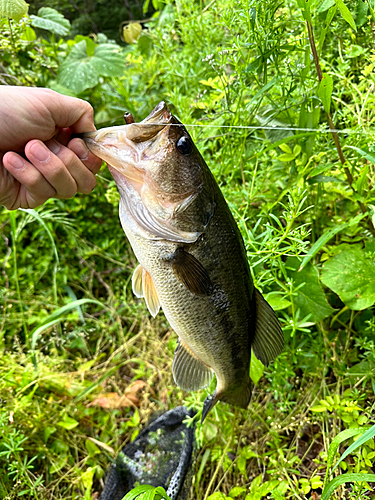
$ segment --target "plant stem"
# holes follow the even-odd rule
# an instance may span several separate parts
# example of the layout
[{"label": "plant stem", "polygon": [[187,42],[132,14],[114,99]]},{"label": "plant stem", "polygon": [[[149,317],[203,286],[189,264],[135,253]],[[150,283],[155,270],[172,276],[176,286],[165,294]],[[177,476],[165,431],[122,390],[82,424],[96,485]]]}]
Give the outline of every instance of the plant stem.
[{"label": "plant stem", "polygon": [[20,289],[18,275],[17,258],[16,229],[17,231],[16,224],[16,212],[12,211],[10,214],[11,225],[12,231],[12,241],[13,263],[14,270],[13,275],[15,281],[18,300],[20,305],[21,314],[24,336],[24,341],[27,342],[28,340],[28,333],[24,315],[23,303],[21,294]]},{"label": "plant stem", "polygon": [[[337,134],[335,125],[332,119],[330,112],[326,112],[327,121],[337,150],[340,161],[344,168],[348,183],[354,194],[357,194],[355,189],[353,185],[353,177],[350,171],[346,165],[347,161],[343,153],[341,145],[338,134]],[[312,53],[315,66],[318,77],[319,83],[321,82],[323,76],[317,51],[314,36],[312,23],[307,20],[306,22],[311,51]],[[375,230],[369,217],[368,218],[368,227],[372,235],[375,236]],[[359,200],[357,200],[360,208],[363,214],[367,214],[367,210],[364,204]]]}]

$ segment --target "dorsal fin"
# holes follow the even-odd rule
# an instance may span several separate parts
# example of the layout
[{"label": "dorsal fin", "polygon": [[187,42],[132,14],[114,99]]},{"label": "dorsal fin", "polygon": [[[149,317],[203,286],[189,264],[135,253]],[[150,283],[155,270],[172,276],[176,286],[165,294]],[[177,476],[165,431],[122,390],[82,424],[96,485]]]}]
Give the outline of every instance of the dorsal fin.
[{"label": "dorsal fin", "polygon": [[279,322],[273,310],[258,290],[254,288],[254,296],[256,311],[255,330],[255,334],[252,345],[253,352],[258,359],[266,366],[278,356],[282,352],[284,345],[284,336]]},{"label": "dorsal fin", "polygon": [[179,339],[179,343],[176,349],[173,361],[172,368],[173,376],[176,384],[184,390],[195,391],[209,385],[213,375],[212,369],[197,358],[195,354]]}]

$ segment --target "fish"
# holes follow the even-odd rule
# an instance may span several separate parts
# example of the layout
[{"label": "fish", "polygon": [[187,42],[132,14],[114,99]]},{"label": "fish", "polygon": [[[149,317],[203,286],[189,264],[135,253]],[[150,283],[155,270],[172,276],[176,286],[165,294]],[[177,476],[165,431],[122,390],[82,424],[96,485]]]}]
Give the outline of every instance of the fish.
[{"label": "fish", "polygon": [[143,121],[137,123],[129,112],[125,117],[126,125],[110,127],[83,134],[83,139],[91,152],[105,161],[117,185],[120,194],[119,213],[121,224],[139,263],[132,276],[132,290],[137,297],[144,298],[151,315],[155,317],[161,308],[178,338],[172,366],[173,380],[183,390],[196,391],[209,385],[216,374],[216,389],[203,403],[202,422],[218,400],[245,409],[250,401],[252,390],[250,366],[252,352],[266,366],[282,352],[284,345],[283,333],[275,312],[254,286],[241,233],[214,177],[184,126],[171,112],[165,103],[161,101]]}]

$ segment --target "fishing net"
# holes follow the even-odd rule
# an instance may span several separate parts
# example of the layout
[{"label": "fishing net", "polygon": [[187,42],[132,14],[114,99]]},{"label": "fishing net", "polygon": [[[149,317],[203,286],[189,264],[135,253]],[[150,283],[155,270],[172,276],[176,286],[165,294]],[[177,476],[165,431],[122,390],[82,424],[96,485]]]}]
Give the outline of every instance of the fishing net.
[{"label": "fishing net", "polygon": [[172,500],[186,500],[190,488],[192,475],[193,453],[195,446],[194,425],[188,427],[182,422],[187,416],[194,417],[194,412],[180,406],[163,414],[153,421],[144,429],[140,433],[135,441],[125,446],[109,469],[107,475],[104,488],[98,500],[121,500],[125,494],[138,484],[148,484],[154,486],[163,486]]}]

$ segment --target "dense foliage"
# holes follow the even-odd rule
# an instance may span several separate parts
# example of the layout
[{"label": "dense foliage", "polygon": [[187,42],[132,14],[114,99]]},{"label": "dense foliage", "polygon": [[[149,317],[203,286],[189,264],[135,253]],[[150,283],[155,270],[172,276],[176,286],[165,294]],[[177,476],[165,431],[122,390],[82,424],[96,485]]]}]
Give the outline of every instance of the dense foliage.
[{"label": "dense foliage", "polygon": [[[130,110],[138,120],[144,118],[160,100],[166,100],[180,120],[185,123],[219,183],[241,229],[256,286],[264,293],[281,320],[286,342],[284,353],[265,372],[259,362],[252,365],[252,379],[257,383],[249,409],[235,412],[226,404],[218,404],[203,426],[197,426],[198,454],[192,497],[206,500],[319,498],[325,482],[324,498],[371,498],[375,449],[372,430],[362,441],[360,437],[374,423],[375,387],[375,193],[375,154],[373,126],[375,111],[374,3],[360,0],[290,0],[225,0],[201,1],[183,0],[154,4],[156,11],[146,24],[128,28],[128,44],[117,45],[101,32],[92,36],[76,35],[63,15],[46,6],[28,17],[1,17],[0,52],[0,83],[43,86],[88,100],[94,107],[97,127],[123,123],[122,114]],[[124,443],[133,438],[152,413],[182,403],[200,408],[207,392],[186,394],[172,383],[171,366],[176,338],[162,314],[152,321],[143,302],[132,296],[130,281],[136,262],[118,222],[116,186],[106,169],[102,169],[95,192],[68,200],[51,200],[37,210],[0,212],[1,246],[0,389],[0,498],[89,499],[100,487],[105,470]],[[342,451],[355,442],[351,452],[332,470]],[[328,128],[340,129],[333,136]]]}]

